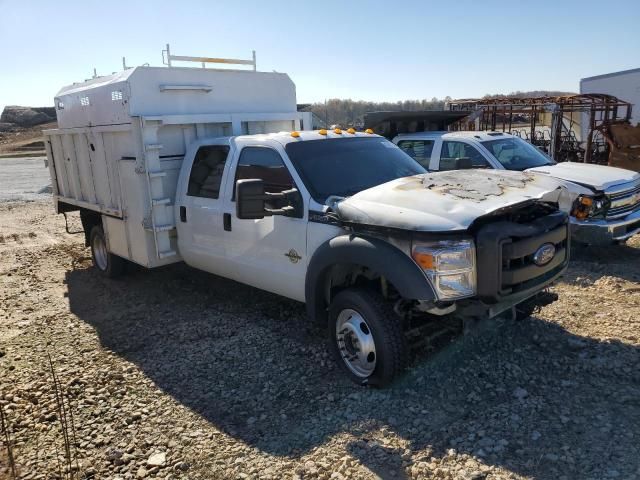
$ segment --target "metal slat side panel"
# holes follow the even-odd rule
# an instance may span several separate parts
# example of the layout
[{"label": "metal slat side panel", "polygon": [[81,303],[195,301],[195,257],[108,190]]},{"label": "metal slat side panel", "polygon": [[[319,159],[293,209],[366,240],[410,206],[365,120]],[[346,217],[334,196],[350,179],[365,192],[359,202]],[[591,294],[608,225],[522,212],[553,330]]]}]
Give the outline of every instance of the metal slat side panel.
[{"label": "metal slat side panel", "polygon": [[130,137],[128,142],[136,159],[135,161],[119,161],[119,172],[126,209],[126,232],[132,259],[139,264],[150,267],[153,260],[156,256],[155,247],[151,251],[147,246],[147,233],[142,226],[146,215],[151,210],[148,190],[149,186],[144,170],[144,151],[143,147],[141,123],[140,119],[135,119],[131,125]]},{"label": "metal slat side panel", "polygon": [[80,175],[81,185],[87,201],[94,204],[98,203],[96,192],[93,168],[90,156],[86,135],[83,133],[76,133],[74,136],[74,141],[77,154],[78,164]]},{"label": "metal slat side panel", "polygon": [[72,179],[70,183],[73,191],[73,195],[75,199],[84,202],[88,200],[82,188],[82,178],[78,164],[78,157],[76,154],[76,147],[73,140],[74,135],[72,133],[64,134],[62,141],[62,145],[65,151],[67,158],[67,170]]},{"label": "metal slat side panel", "polygon": [[144,217],[147,203],[146,196],[146,187],[141,181],[141,175],[135,172],[135,162],[131,161],[118,161],[119,175],[122,183],[123,203],[126,207],[125,220],[125,230],[128,247],[129,259],[141,265],[150,266],[150,262],[155,255],[155,251],[147,248],[146,232],[143,227]]},{"label": "metal slat side panel", "polygon": [[53,151],[51,143],[51,135],[45,135],[45,148],[47,155],[47,164],[50,174],[52,181],[52,192],[54,196],[60,195],[59,194],[58,179],[56,171],[55,166]]},{"label": "metal slat side panel", "polygon": [[71,188],[72,197],[77,200],[84,201],[80,184],[80,176],[77,165],[75,146],[73,142],[72,134],[67,133],[62,136],[62,143],[66,161],[65,164],[69,180],[69,185]]},{"label": "metal slat side panel", "polygon": [[103,150],[98,148],[95,131],[90,133],[86,134],[86,138],[88,145],[90,158],[93,166],[94,178],[94,182],[96,189],[97,203],[104,208],[111,208],[113,205],[108,172]]},{"label": "metal slat side panel", "polygon": [[113,145],[113,139],[114,133],[106,132],[101,132],[96,134],[97,138],[96,139],[102,150],[105,160],[109,180],[112,202],[115,208],[119,210],[123,209],[119,176],[117,165],[117,161],[121,157],[117,156],[117,152]]},{"label": "metal slat side panel", "polygon": [[66,161],[64,157],[64,152],[63,150],[61,136],[56,134],[51,136],[51,142],[56,172],[58,180],[58,187],[59,195],[66,197],[70,197],[70,188],[69,188],[67,171],[65,165]]},{"label": "metal slat side panel", "polygon": [[192,125],[185,125],[182,130],[183,134],[183,138],[185,146],[185,151],[194,139],[195,139],[196,135],[196,131],[194,126]]}]

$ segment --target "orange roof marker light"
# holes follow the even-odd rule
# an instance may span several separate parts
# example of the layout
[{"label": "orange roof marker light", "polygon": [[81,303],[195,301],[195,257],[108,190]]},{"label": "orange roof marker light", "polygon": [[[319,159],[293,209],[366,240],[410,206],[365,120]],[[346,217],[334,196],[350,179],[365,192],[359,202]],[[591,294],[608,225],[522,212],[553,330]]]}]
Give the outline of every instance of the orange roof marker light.
[{"label": "orange roof marker light", "polygon": [[342,134],[342,130],[339,128],[335,128],[334,131],[334,133],[338,134]]},{"label": "orange roof marker light", "polygon": [[317,132],[321,135],[325,135],[325,136],[327,135],[327,131],[326,129],[322,129]]},{"label": "orange roof marker light", "polygon": [[371,129],[366,129],[365,132],[367,134],[372,134],[375,132]]},{"label": "orange roof marker light", "polygon": [[291,134],[292,137],[294,138],[298,138],[300,137],[300,133],[296,131],[292,131]]},{"label": "orange roof marker light", "polygon": [[355,134],[356,132],[357,131],[353,128],[349,128],[347,131],[347,133],[351,134]]}]

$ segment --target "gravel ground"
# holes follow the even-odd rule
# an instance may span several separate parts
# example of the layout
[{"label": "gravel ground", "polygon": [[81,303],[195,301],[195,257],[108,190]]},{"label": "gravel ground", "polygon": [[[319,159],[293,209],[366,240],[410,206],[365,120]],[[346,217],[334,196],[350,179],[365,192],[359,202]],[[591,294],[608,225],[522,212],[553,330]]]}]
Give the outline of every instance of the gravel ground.
[{"label": "gravel ground", "polygon": [[[323,334],[309,325],[300,304],[179,265],[151,271],[136,269],[119,282],[102,279],[93,270],[81,237],[64,234],[64,222],[47,202],[0,203],[0,402],[7,417],[20,478],[57,478],[64,445],[47,354],[51,355],[63,398],[71,405],[75,429],[74,471],[79,478],[298,479],[316,478],[567,479],[640,478],[640,237],[625,246],[576,251],[569,273],[555,288],[561,299],[523,322],[491,322],[470,336],[458,338],[433,351],[418,353],[408,374],[389,389],[380,391],[356,387],[343,377],[328,353]],[[5,446],[0,447],[0,478],[8,476]]]}]

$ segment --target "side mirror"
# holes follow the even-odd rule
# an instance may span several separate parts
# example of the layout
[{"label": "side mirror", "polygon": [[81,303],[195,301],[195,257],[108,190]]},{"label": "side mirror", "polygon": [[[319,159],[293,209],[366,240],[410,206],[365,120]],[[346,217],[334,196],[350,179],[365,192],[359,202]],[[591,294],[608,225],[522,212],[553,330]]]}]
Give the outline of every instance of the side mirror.
[{"label": "side mirror", "polygon": [[[236,181],[236,214],[239,219],[261,219],[266,216],[279,215],[290,215],[294,213],[294,208],[291,204],[295,196],[298,196],[298,190],[294,188],[280,193],[266,193],[264,187],[264,181],[260,179],[245,179]],[[266,208],[266,200],[286,200],[288,204],[282,208],[276,209]]]},{"label": "side mirror", "polygon": [[472,169],[473,165],[470,157],[460,157],[455,159],[455,169],[459,170],[462,169]]}]

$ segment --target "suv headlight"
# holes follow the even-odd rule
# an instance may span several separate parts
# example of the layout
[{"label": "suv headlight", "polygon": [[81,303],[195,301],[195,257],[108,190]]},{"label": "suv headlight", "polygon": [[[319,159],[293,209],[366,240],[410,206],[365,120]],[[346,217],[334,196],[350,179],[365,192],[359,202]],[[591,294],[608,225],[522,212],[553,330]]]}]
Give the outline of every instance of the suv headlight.
[{"label": "suv headlight", "polygon": [[473,296],[476,292],[476,273],[475,246],[472,240],[451,240],[432,242],[415,242],[412,246],[412,256],[414,260],[423,270],[431,281],[439,300],[453,300]]}]

